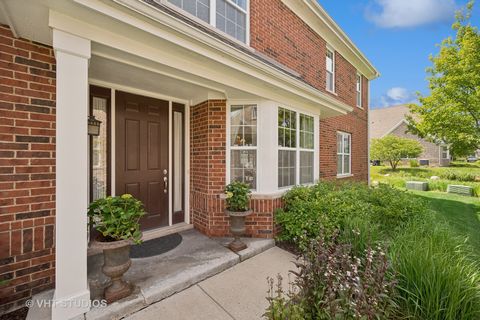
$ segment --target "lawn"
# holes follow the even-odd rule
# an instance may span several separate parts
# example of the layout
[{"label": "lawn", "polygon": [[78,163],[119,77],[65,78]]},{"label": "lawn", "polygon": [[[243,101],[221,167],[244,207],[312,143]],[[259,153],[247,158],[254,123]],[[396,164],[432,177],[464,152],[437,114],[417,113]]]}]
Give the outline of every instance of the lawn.
[{"label": "lawn", "polygon": [[480,257],[480,200],[473,197],[467,197],[437,192],[411,192],[427,201],[438,217],[446,221],[451,230],[455,232],[458,236],[468,237],[468,243]]},{"label": "lawn", "polygon": [[[389,184],[396,187],[404,188],[407,180],[428,182],[429,190],[445,192],[449,184],[460,184],[473,187],[476,197],[480,196],[480,164],[470,164],[458,162],[454,162],[450,167],[419,167],[415,168],[407,167],[400,167],[393,171],[390,167],[382,166],[371,166],[371,180]],[[440,178],[436,180],[430,179],[433,175]]]}]

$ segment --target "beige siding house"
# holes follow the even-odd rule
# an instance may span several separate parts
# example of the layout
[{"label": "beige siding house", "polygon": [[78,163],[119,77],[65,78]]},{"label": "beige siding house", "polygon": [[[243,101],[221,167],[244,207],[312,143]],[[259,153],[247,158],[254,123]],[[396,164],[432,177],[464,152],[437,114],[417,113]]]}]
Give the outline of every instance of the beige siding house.
[{"label": "beige siding house", "polygon": [[448,166],[450,163],[450,156],[448,146],[442,143],[436,143],[422,138],[407,131],[408,122],[407,121],[406,116],[409,112],[408,105],[399,105],[391,107],[371,110],[370,115],[370,139],[374,139],[381,138],[389,134],[397,136],[416,140],[421,143],[424,149],[423,153],[419,156],[418,160],[428,160],[429,165],[438,166]]}]

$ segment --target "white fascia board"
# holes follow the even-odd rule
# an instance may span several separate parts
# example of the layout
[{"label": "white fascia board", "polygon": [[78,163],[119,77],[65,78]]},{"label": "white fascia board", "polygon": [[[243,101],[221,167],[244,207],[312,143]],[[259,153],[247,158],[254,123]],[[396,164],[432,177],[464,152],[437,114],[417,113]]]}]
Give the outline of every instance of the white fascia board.
[{"label": "white fascia board", "polygon": [[401,121],[394,126],[388,131],[384,134],[383,133],[382,138],[390,134],[403,124],[407,124],[407,125],[409,124],[407,120],[406,119],[402,119]]},{"label": "white fascia board", "polygon": [[283,3],[307,24],[331,46],[343,56],[364,75],[370,80],[374,80],[380,76],[380,74],[373,65],[356,46],[345,33],[328,14],[316,0],[282,0]]},{"label": "white fascia board", "polygon": [[[293,95],[302,97],[308,100],[313,104],[320,105],[331,110],[339,115],[351,112],[353,108],[344,103],[277,69],[227,44],[222,41],[175,18],[143,2],[136,0],[116,0],[116,2],[131,10],[121,10],[103,2],[88,0],[74,0],[78,3],[107,17],[111,18],[154,36],[170,42],[184,49],[200,54],[217,62],[274,86]],[[148,56],[147,51],[152,52],[152,47],[134,40],[126,34],[119,34],[94,25],[94,20],[90,23],[78,20],[68,15],[50,10],[49,26],[51,27],[87,37],[93,41],[109,45],[122,50],[129,45],[132,49],[133,42],[136,48],[129,53],[136,54],[142,52],[143,57],[156,61],[160,56],[157,49],[155,54]],[[183,63],[175,67],[188,72],[192,72],[192,68]],[[257,85],[251,85],[252,92],[265,97],[258,92],[261,88]],[[197,61],[195,68],[200,70],[202,68]],[[132,11],[139,13],[141,17],[132,15]],[[204,69],[201,74],[196,74],[205,77]],[[174,66],[171,59],[169,66]],[[209,73],[215,71],[210,68]],[[113,41],[118,45],[112,45]],[[227,84],[231,86],[239,84]],[[279,99],[274,97],[269,97],[273,99]]]}]

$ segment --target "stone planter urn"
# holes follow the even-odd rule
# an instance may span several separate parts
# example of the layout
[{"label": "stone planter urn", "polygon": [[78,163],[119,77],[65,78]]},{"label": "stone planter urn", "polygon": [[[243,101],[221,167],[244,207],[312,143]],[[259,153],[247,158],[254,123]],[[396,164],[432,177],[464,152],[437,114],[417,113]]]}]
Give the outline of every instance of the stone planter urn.
[{"label": "stone planter urn", "polygon": [[104,296],[108,304],[129,296],[133,291],[133,286],[123,279],[123,274],[127,272],[131,265],[130,252],[130,247],[133,242],[130,240],[121,240],[106,242],[95,240],[91,246],[103,250],[104,258],[104,264],[102,268],[102,272],[111,279],[111,283],[104,291]]},{"label": "stone planter urn", "polygon": [[225,210],[226,215],[230,216],[230,232],[234,235],[234,239],[228,246],[232,251],[237,252],[246,249],[247,245],[241,241],[241,236],[245,234],[246,229],[245,225],[245,221],[246,217],[252,214],[252,210],[242,211],[237,212],[233,211]]}]

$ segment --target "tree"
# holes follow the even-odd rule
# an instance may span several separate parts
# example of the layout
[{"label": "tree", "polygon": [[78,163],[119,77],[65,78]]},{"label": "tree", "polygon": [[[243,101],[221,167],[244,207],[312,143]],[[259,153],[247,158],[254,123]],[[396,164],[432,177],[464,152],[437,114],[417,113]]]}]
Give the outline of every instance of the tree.
[{"label": "tree", "polygon": [[457,156],[465,156],[480,148],[480,34],[478,29],[469,23],[473,7],[474,1],[469,1],[466,11],[457,11],[456,20],[452,27],[456,32],[455,38],[449,37],[441,43],[438,55],[430,57],[433,66],[427,69],[430,92],[429,96],[419,95],[420,105],[410,105],[410,110],[413,115],[409,117],[410,131],[424,138],[444,142],[448,144],[452,153]]},{"label": "tree", "polygon": [[371,159],[383,161],[388,161],[392,169],[392,170],[396,170],[397,166],[401,159],[408,158],[417,158],[423,151],[423,147],[418,141],[414,140],[391,135],[388,135],[384,137],[377,139],[373,139],[371,144],[370,153]]}]

